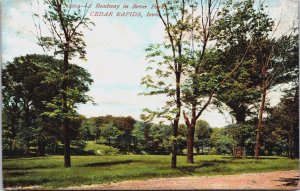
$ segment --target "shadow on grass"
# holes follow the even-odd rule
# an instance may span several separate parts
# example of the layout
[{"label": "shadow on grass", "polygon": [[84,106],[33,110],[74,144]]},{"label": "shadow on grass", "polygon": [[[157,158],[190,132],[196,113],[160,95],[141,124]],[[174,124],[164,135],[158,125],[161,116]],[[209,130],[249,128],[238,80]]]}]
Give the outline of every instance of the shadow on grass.
[{"label": "shadow on grass", "polygon": [[29,174],[25,172],[8,172],[4,174],[6,175],[5,176],[11,177],[22,176]]},{"label": "shadow on grass", "polygon": [[5,160],[19,160],[17,159],[24,160],[22,159],[29,160],[33,160],[46,158],[49,156],[44,156],[38,157],[33,155],[33,156],[18,155],[16,156],[3,156],[2,159]]},{"label": "shadow on grass", "polygon": [[3,184],[4,188],[8,187],[27,186],[37,185],[41,185],[47,182],[54,181],[59,181],[59,180],[52,177],[51,179],[49,178],[43,177],[45,178],[31,178],[19,179],[13,180],[15,179],[4,179]]},{"label": "shadow on grass", "polygon": [[280,178],[279,181],[283,183],[282,186],[297,186],[299,181],[299,176],[297,176],[293,178]]},{"label": "shadow on grass", "polygon": [[199,163],[192,166],[188,166],[178,167],[179,170],[183,173],[187,175],[191,175],[195,174],[198,169],[210,167],[217,166],[221,164],[221,165],[225,164],[229,164],[231,162],[229,161],[221,160],[217,160],[215,161],[202,161]]},{"label": "shadow on grass", "polygon": [[117,161],[103,162],[91,163],[83,165],[81,166],[86,167],[94,167],[109,166],[123,164],[127,164],[136,162],[140,162],[142,161],[132,160],[125,160],[123,161]]},{"label": "shadow on grass", "polygon": [[46,166],[40,165],[36,166],[31,166],[33,167],[28,166],[30,167],[26,166],[10,167],[3,167],[3,170],[24,170],[39,169],[44,169],[58,167],[60,166],[56,165],[48,165]]}]

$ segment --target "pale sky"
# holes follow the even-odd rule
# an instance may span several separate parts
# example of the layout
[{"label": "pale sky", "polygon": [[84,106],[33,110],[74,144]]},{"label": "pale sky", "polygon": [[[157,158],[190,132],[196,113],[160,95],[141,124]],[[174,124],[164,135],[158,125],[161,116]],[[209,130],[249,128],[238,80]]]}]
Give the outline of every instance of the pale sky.
[{"label": "pale sky", "polygon": [[[92,30],[85,33],[85,38],[87,45],[87,62],[76,60],[74,62],[82,67],[86,68],[91,74],[94,81],[88,94],[92,96],[97,105],[87,104],[79,106],[78,112],[88,117],[106,115],[131,116],[138,120],[142,110],[145,107],[153,109],[158,108],[164,105],[166,98],[163,96],[141,96],[137,95],[144,89],[140,86],[141,77],[144,76],[147,63],[145,60],[145,48],[152,43],[158,43],[163,41],[163,29],[162,24],[158,17],[148,18],[144,16],[143,18],[135,17],[131,18],[109,17],[90,17],[96,26]],[[2,7],[3,8],[2,17],[2,38],[3,44],[2,51],[3,62],[11,61],[15,57],[27,54],[39,53],[44,54],[43,50],[36,44],[36,40],[32,33],[35,33],[32,17],[32,8],[28,0],[4,0]],[[282,19],[278,32],[284,32],[294,21],[297,25],[297,0],[269,0],[269,11],[271,16],[277,19],[281,17]],[[221,127],[232,122],[228,113],[222,114],[212,108],[205,112],[201,118],[209,122],[212,127]],[[152,0],[86,0],[80,2],[86,2],[95,4],[124,4],[125,2],[130,5],[137,4],[149,5],[145,12],[154,12],[155,9],[151,9]],[[278,93],[270,93],[271,103],[276,104],[279,100]],[[89,11],[102,11],[92,9]]]}]

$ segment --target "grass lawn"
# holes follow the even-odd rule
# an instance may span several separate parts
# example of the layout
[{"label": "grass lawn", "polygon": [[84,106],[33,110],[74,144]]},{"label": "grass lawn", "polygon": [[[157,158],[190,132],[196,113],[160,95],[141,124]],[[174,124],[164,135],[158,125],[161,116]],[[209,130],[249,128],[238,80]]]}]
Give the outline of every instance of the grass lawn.
[{"label": "grass lawn", "polygon": [[119,149],[105,145],[106,144],[97,144],[93,142],[95,141],[87,141],[85,146],[84,151],[89,152],[91,152],[95,154],[96,155],[113,155],[118,154],[119,150]]},{"label": "grass lawn", "polygon": [[127,180],[166,177],[193,176],[202,176],[222,174],[234,174],[256,172],[262,172],[282,170],[295,170],[299,168],[299,160],[295,160],[279,157],[263,157],[257,161],[251,158],[245,159],[234,159],[230,157],[220,156],[195,156],[195,164],[187,164],[185,156],[178,156],[178,169],[170,169],[170,156],[152,155],[118,155],[114,156],[72,156],[72,168],[63,168],[63,156],[54,156],[34,158],[3,158],[3,165],[4,187],[17,186],[26,186],[39,185],[50,189],[60,187],[75,186],[91,184],[97,184]]}]

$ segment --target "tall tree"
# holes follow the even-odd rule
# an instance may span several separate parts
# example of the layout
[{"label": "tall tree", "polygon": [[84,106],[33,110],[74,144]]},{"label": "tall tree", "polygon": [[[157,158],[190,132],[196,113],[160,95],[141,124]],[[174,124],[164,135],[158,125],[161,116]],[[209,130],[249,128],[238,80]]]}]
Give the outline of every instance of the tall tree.
[{"label": "tall tree", "polygon": [[[45,144],[49,141],[50,137],[55,137],[60,140],[59,135],[61,134],[59,126],[61,118],[57,116],[61,114],[53,112],[53,100],[57,100],[62,81],[59,77],[64,61],[55,59],[51,56],[39,55],[27,55],[25,56],[17,57],[11,62],[6,63],[2,71],[3,73],[3,83],[4,113],[6,117],[5,129],[11,134],[11,147],[14,147],[15,138],[18,134],[19,139],[24,141],[28,151],[32,144],[36,144],[38,148],[38,155],[45,155]],[[90,75],[87,71],[82,68],[72,64],[70,64],[70,69],[69,71],[72,77],[70,77],[71,85],[69,86],[70,90],[81,92],[76,94],[72,94],[72,100],[76,103],[84,103],[90,98],[84,94],[89,90],[89,86],[92,82]]]},{"label": "tall tree", "polygon": [[[73,117],[74,111],[71,104],[69,106],[69,95],[76,92],[70,92],[69,89],[70,80],[69,79],[70,75],[69,68],[69,62],[71,58],[77,55],[82,59],[85,59],[86,52],[85,49],[86,45],[83,38],[83,28],[89,28],[93,23],[86,16],[88,12],[88,6],[87,2],[84,8],[73,9],[67,5],[72,4],[72,0],[44,0],[44,3],[47,7],[43,16],[43,20],[49,30],[51,36],[42,36],[41,31],[40,33],[41,27],[38,22],[37,27],[37,36],[39,40],[39,43],[41,46],[54,51],[54,54],[58,54],[63,56],[64,64],[63,70],[61,72],[61,76],[63,80],[61,88],[61,94],[62,100],[60,109],[61,109],[63,119],[64,139],[64,167],[71,167],[70,148],[70,121]],[[34,14],[38,17],[41,16]]]},{"label": "tall tree", "polygon": [[[234,117],[237,124],[244,124],[246,121],[246,117],[248,117],[252,114],[256,104],[259,99],[260,95],[259,91],[257,87],[260,83],[259,67],[253,54],[256,48],[256,47],[249,45],[258,33],[265,33],[270,31],[269,27],[257,27],[259,22],[268,22],[267,18],[258,11],[254,5],[254,1],[250,0],[236,3],[230,3],[225,6],[221,13],[222,17],[217,22],[213,29],[214,39],[217,40],[217,46],[222,50],[218,59],[219,67],[211,67],[216,75],[223,72],[229,72],[232,66],[241,59],[242,55],[246,52],[248,52],[244,59],[243,63],[227,82],[223,84],[219,91],[217,97],[216,95],[217,100],[225,104],[230,110],[231,115]],[[261,17],[261,21],[257,19]]]},{"label": "tall tree", "polygon": [[[182,74],[184,70],[184,36],[188,29],[186,22],[188,4],[185,0],[177,1],[162,1],[162,4],[157,0],[155,0],[158,14],[164,26],[166,36],[166,40],[162,44],[150,45],[147,49],[148,54],[147,57],[150,63],[153,62],[157,64],[154,75],[158,78],[155,81],[150,74],[142,79],[141,83],[151,90],[143,95],[151,95],[164,94],[170,97],[174,97],[174,99],[167,102],[167,104],[162,111],[151,112],[149,109],[145,110],[159,117],[163,117],[172,122],[173,130],[173,135],[171,139],[173,140],[172,152],[171,167],[176,169],[177,163],[177,147],[178,129],[181,112],[182,103],[181,102],[181,92]],[[147,68],[152,71],[154,66]]]},{"label": "tall tree", "polygon": [[[257,160],[259,156],[259,152],[262,140],[261,140],[263,129],[263,116],[266,104],[267,92],[270,88],[276,85],[293,81],[298,78],[299,73],[298,64],[298,58],[297,54],[298,50],[298,36],[294,34],[298,29],[291,30],[291,34],[283,35],[278,39],[274,37],[270,36],[265,36],[260,34],[256,39],[255,46],[256,44],[257,50],[255,53],[256,60],[260,67],[261,71],[260,73],[261,77],[260,85],[261,95],[261,101],[259,110],[257,130],[256,138],[255,153],[255,157]],[[262,26],[265,27],[266,23],[262,23]],[[268,26],[272,28],[272,24]],[[269,23],[272,23],[271,20]]]},{"label": "tall tree", "polygon": [[[55,84],[48,84],[48,88],[46,90],[43,82],[47,77],[46,71],[51,72],[51,68],[56,68],[56,61],[50,57],[39,55],[27,55],[25,56],[17,57],[11,62],[6,63],[2,71],[3,73],[3,82],[4,110],[7,117],[11,119],[11,123],[7,124],[11,127],[11,134],[13,139],[18,131],[18,135],[22,134],[18,139],[23,139],[27,154],[30,154],[30,145],[35,136],[40,138],[42,137],[37,135],[43,131],[37,127],[44,125],[42,120],[40,120],[40,116],[46,109],[43,102],[48,102],[58,93]],[[14,130],[19,123],[19,127],[17,132]],[[12,119],[13,116],[18,118]]]},{"label": "tall tree", "polygon": [[[257,51],[256,43],[259,37],[265,38],[272,29],[272,22],[268,16],[264,12],[264,8],[262,5],[256,6],[254,0],[246,0],[248,1],[236,2],[237,3],[230,2],[225,6],[220,13],[221,17],[217,21],[212,30],[214,40],[216,40],[216,45],[220,51],[219,50],[218,64],[210,66],[208,67],[213,71],[213,75],[219,75],[220,73],[229,72],[232,68],[237,63],[242,59],[242,64],[231,77],[224,83],[220,87],[216,96],[217,101],[215,102],[217,106],[223,103],[229,108],[230,113],[234,118],[236,122],[241,128],[245,127],[247,117],[254,117],[256,107],[260,97],[260,92],[257,88],[260,84],[260,68],[255,55]],[[236,146],[244,148],[245,144],[238,141]]]},{"label": "tall tree", "polygon": [[279,146],[286,146],[287,154],[290,158],[299,158],[299,91],[298,87],[290,91],[282,98],[280,103],[276,107],[272,108],[266,124],[266,129],[272,134],[272,138],[269,140],[268,144],[273,144],[270,147],[271,154],[275,146],[279,141],[282,145]]},{"label": "tall tree", "polygon": [[[193,163],[193,151],[195,127],[197,121],[210,104],[215,101],[214,97],[218,94],[221,88],[228,80],[232,78],[235,73],[243,63],[248,53],[248,47],[250,46],[250,42],[248,41],[244,44],[247,48],[240,56],[238,60],[230,65],[226,62],[221,62],[218,60],[222,55],[223,50],[224,52],[224,47],[219,46],[220,43],[217,34],[212,31],[222,24],[225,29],[222,30],[230,30],[230,26],[219,21],[226,12],[226,6],[231,5],[231,1],[230,0],[221,12],[221,5],[219,0],[208,0],[206,1],[201,1],[201,15],[191,20],[191,36],[189,61],[186,78],[183,90],[184,94],[183,99],[185,106],[189,109],[190,117],[184,110],[183,113],[184,119],[189,131],[187,141],[187,160],[189,163]],[[217,73],[214,71],[222,67],[226,67],[226,70]],[[226,54],[222,59],[228,59]],[[196,7],[193,3],[191,7]],[[194,47],[201,47],[198,49]],[[223,33],[220,30],[219,33]]]},{"label": "tall tree", "polygon": [[[210,81],[205,73],[209,72],[204,69],[207,61],[208,63],[212,55],[208,55],[209,44],[211,39],[211,27],[216,19],[217,13],[220,7],[220,0],[208,0],[206,1],[201,1],[200,4],[201,15],[196,15],[195,13],[197,9],[197,1],[190,1],[191,11],[190,28],[191,26],[190,33],[191,38],[190,47],[190,58],[188,70],[186,83],[183,91],[184,93],[184,102],[191,112],[191,116],[190,118],[184,110],[183,113],[184,119],[188,130],[187,139],[187,163],[194,163],[193,155],[194,141],[195,127],[198,119],[209,104],[210,100],[204,102],[203,98],[209,95],[213,88],[215,84]],[[198,45],[199,49],[196,48]]]},{"label": "tall tree", "polygon": [[[287,58],[286,54],[288,49],[286,41],[287,37],[275,38],[273,35],[277,28],[275,27],[274,22],[266,12],[265,7],[263,3],[257,5],[254,0],[248,0],[243,2],[229,3],[222,12],[222,17],[214,29],[216,33],[215,38],[218,44],[223,50],[221,58],[221,62],[225,62],[231,64],[238,61],[243,52],[247,51],[248,53],[245,58],[243,64],[232,78],[225,83],[221,89],[221,93],[216,97],[228,106],[239,124],[245,123],[246,117],[253,113],[251,110],[260,97],[261,102],[259,108],[258,121],[256,137],[255,156],[258,157],[259,149],[261,142],[261,135],[263,131],[263,115],[266,103],[267,90],[279,83],[282,78],[291,71],[291,64],[284,63]],[[224,64],[223,66],[216,70],[216,73],[228,70]]]}]

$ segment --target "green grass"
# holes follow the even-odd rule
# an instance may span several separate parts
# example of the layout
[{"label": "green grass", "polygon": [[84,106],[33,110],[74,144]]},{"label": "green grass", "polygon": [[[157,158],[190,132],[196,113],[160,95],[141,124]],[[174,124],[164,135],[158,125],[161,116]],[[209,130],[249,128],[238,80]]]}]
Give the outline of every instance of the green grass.
[{"label": "green grass", "polygon": [[195,164],[187,164],[185,156],[178,156],[178,169],[170,169],[170,156],[152,155],[117,155],[115,156],[72,156],[72,168],[63,168],[63,156],[54,156],[34,158],[17,158],[11,159],[7,158],[3,159],[4,187],[17,186],[25,186],[40,185],[49,189],[53,188],[91,184],[98,184],[125,180],[154,178],[164,177],[197,176],[227,174],[234,174],[256,172],[263,172],[281,170],[295,170],[299,168],[299,160],[295,160],[279,157],[266,157],[257,161],[251,158],[243,159],[235,159],[230,157],[218,156],[195,156]]},{"label": "green grass", "polygon": [[97,144],[93,141],[90,141],[86,142],[86,147],[85,145],[84,151],[89,152],[91,152],[97,155],[114,155],[119,153],[119,150],[116,148],[111,147],[103,144]]}]

